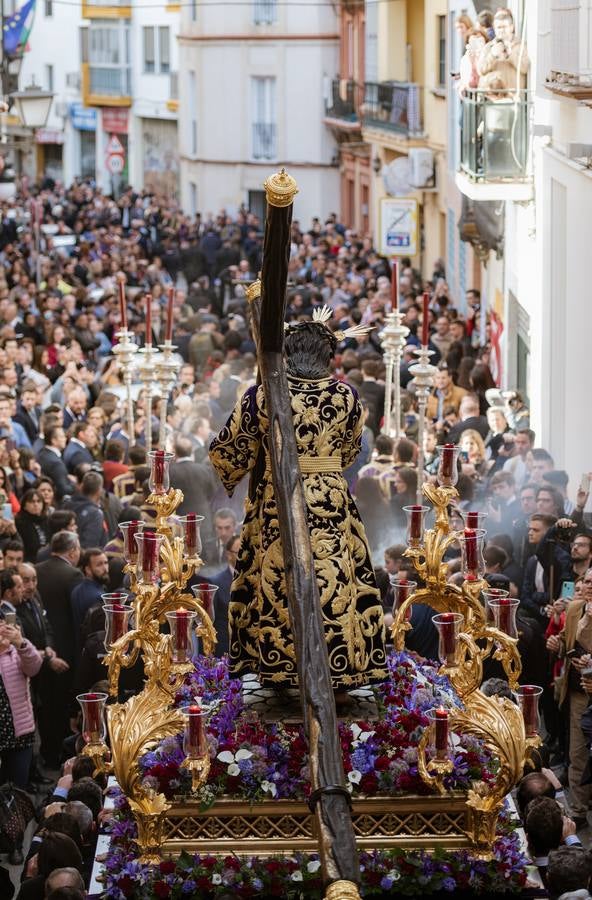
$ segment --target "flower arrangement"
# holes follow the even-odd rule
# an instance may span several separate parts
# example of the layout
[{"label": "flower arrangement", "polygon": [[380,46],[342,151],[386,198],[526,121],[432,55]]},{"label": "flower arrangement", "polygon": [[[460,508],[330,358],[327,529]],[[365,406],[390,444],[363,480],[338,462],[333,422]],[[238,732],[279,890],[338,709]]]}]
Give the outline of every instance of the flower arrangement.
[{"label": "flower arrangement", "polygon": [[[248,857],[181,854],[176,860],[164,860],[157,866],[142,865],[134,857],[135,849],[129,829],[121,830],[126,813],[121,813],[111,822],[112,844],[105,863],[105,900],[179,900],[186,897],[214,898],[230,895],[239,898],[282,896],[289,899],[320,900],[323,896],[318,855],[297,853],[289,857]],[[527,860],[522,854],[518,834],[511,833],[498,838],[493,849],[493,859],[486,861],[477,859],[468,851],[436,851],[432,854],[419,850],[364,851],[360,853],[361,891],[363,897],[390,896],[393,892],[403,896],[428,895],[441,892],[456,896],[464,891],[491,897],[497,894],[521,894],[526,882]],[[135,828],[130,816],[131,831]]]},{"label": "flower arrangement", "polygon": [[[305,799],[309,793],[308,750],[302,725],[262,722],[254,711],[244,707],[240,681],[229,678],[227,660],[199,656],[195,661],[195,671],[189,675],[175,699],[177,705],[187,704],[197,697],[205,704],[215,704],[215,710],[208,725],[211,765],[208,781],[198,796],[202,804],[209,805],[223,795],[255,802],[267,799]],[[340,722],[339,729],[345,772],[352,795],[397,795],[403,793],[425,794],[430,790],[419,777],[417,765],[417,743],[428,722],[427,711],[436,706],[449,708],[461,705],[448,680],[439,675],[434,665],[404,650],[392,653],[388,659],[389,680],[373,688],[378,714],[377,721]],[[169,799],[187,794],[190,788],[190,777],[179,767],[183,759],[182,739],[181,735],[164,741],[139,761],[146,785],[165,794]],[[492,777],[493,761],[474,739],[454,736],[454,769],[447,782],[448,789],[468,790],[474,780],[488,781]]]}]

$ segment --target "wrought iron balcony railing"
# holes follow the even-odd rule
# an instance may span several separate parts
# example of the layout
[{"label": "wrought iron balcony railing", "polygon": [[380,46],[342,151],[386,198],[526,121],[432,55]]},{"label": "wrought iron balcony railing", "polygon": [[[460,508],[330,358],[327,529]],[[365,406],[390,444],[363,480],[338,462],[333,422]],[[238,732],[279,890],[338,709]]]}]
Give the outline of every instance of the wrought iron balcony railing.
[{"label": "wrought iron balcony railing", "polygon": [[276,136],[277,127],[275,123],[253,123],[252,128],[252,138],[253,142],[252,155],[255,160],[273,160],[277,157]]},{"label": "wrought iron balcony railing", "polygon": [[364,97],[361,109],[361,114],[364,125],[370,127],[378,127],[410,136],[423,136],[423,131],[421,117],[421,101],[420,85],[413,83],[390,81],[386,82],[366,82],[364,86]]},{"label": "wrought iron balcony railing", "polygon": [[327,118],[340,119],[350,123],[354,123],[358,121],[358,111],[364,95],[364,86],[352,80],[336,78],[332,80],[331,85],[330,96],[326,102],[326,114]]}]

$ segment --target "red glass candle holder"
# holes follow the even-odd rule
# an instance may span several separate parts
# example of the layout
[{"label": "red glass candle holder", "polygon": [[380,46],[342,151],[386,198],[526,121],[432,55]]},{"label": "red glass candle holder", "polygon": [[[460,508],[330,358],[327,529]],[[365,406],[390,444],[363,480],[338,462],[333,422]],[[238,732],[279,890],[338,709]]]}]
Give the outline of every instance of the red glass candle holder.
[{"label": "red glass candle holder", "polygon": [[456,444],[447,443],[447,444],[437,446],[437,450],[439,455],[439,462],[437,472],[438,483],[442,486],[455,486],[458,480],[458,467],[457,463],[460,449]]},{"label": "red glass candle holder", "polygon": [[199,759],[210,754],[207,739],[206,725],[207,713],[202,707],[196,703],[183,707],[181,711],[184,717],[184,725],[183,748],[186,757],[190,759]]},{"label": "red glass candle holder", "polygon": [[196,598],[213,623],[214,620],[215,612],[215,596],[219,586],[206,583],[200,583],[191,587]]},{"label": "red glass candle holder", "polygon": [[144,585],[149,585],[158,583],[160,579],[160,550],[164,536],[158,534],[154,531],[148,530],[134,536],[138,547],[138,552],[136,564],[136,570],[138,582]]},{"label": "red glass candle holder", "polygon": [[171,634],[171,653],[173,663],[185,663],[190,659],[192,651],[191,632],[197,613],[181,608],[165,614],[168,622]]},{"label": "red glass candle holder", "polygon": [[530,685],[521,685],[516,689],[515,694],[518,703],[523,715],[526,737],[529,738],[537,736],[540,728],[539,699],[543,692],[543,688],[538,686]]},{"label": "red glass candle holder", "polygon": [[435,752],[436,750],[436,759],[443,760],[448,758],[450,735],[448,710],[441,707],[428,710],[426,714],[433,728]]},{"label": "red glass candle holder", "polygon": [[488,600],[488,605],[493,615],[493,620],[495,628],[512,638],[518,639],[518,632],[516,624],[516,615],[519,604],[519,598],[512,598],[508,597],[500,597]]},{"label": "red glass candle holder", "polygon": [[485,529],[466,529],[456,535],[461,548],[462,568],[462,572],[466,579],[469,574],[476,577],[481,577],[485,570],[485,564],[483,556],[483,545],[486,534]]},{"label": "red glass candle holder", "polygon": [[104,644],[106,650],[109,651],[114,643],[125,634],[129,631],[130,619],[133,611],[131,608],[120,603],[115,603],[111,604],[105,604],[103,608],[105,615],[105,622],[106,626]]},{"label": "red glass candle holder", "polygon": [[131,600],[131,594],[126,591],[116,591],[101,594],[101,600],[104,606],[106,605],[115,604],[127,605]]},{"label": "red glass candle holder", "polygon": [[490,588],[481,592],[485,606],[486,614],[486,619],[488,623],[494,623],[494,618],[493,611],[490,605],[490,601],[504,598],[509,596],[509,591],[497,588]]},{"label": "red glass candle holder", "polygon": [[148,452],[147,456],[149,460],[150,469],[149,486],[151,492],[155,494],[166,494],[170,486],[170,479],[169,470],[170,464],[175,455],[162,449],[157,449]]},{"label": "red glass candle holder", "polygon": [[457,665],[457,659],[459,642],[458,638],[464,619],[463,614],[449,612],[445,612],[432,617],[432,621],[438,631],[439,637],[439,658],[442,664],[447,666],[452,667]]},{"label": "red glass candle holder", "polygon": [[106,729],[104,711],[108,695],[104,693],[97,693],[89,692],[78,695],[76,698],[82,710],[83,717],[82,734],[85,743],[99,743],[104,741],[106,733]]},{"label": "red glass candle holder", "polygon": [[181,527],[184,544],[184,555],[190,559],[199,557],[202,549],[202,544],[200,530],[200,524],[204,521],[204,517],[193,513],[189,513],[183,516],[177,516],[177,521]]},{"label": "red glass candle holder", "polygon": [[410,547],[417,547],[421,545],[423,540],[424,526],[424,517],[431,507],[416,504],[403,507],[407,520],[407,542]]},{"label": "red glass candle holder", "polygon": [[[417,587],[417,582],[404,579],[400,579],[394,574],[390,579],[393,592],[393,603],[392,612],[394,617],[402,605],[415,591]],[[407,609],[405,617],[408,621],[411,617],[412,608],[410,603]]]},{"label": "red glass candle holder", "polygon": [[470,510],[461,510],[460,512],[463,520],[465,529],[471,529],[475,530],[484,529],[486,520],[488,515],[486,512],[481,512]]},{"label": "red glass candle holder", "polygon": [[134,565],[136,564],[138,552],[138,546],[135,537],[143,532],[145,523],[140,520],[130,520],[119,525],[123,539],[123,555],[127,564]]}]

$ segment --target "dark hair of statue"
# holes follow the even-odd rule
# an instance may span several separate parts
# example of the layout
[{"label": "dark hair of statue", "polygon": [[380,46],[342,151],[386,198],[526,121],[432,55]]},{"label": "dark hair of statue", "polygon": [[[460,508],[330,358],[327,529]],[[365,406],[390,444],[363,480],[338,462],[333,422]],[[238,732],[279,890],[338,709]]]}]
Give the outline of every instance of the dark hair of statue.
[{"label": "dark hair of statue", "polygon": [[322,324],[313,322],[302,322],[288,328],[285,335],[285,345],[286,365],[288,374],[303,379],[318,379],[329,376],[330,362],[335,353],[337,342],[333,334]]}]

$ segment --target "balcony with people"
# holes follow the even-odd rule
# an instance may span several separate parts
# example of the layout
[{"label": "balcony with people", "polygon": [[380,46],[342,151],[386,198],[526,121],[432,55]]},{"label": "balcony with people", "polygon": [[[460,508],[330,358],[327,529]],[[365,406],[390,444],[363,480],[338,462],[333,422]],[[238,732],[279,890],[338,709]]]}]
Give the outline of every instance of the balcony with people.
[{"label": "balcony with people", "polygon": [[458,104],[451,104],[452,115],[458,116],[460,127],[460,156],[456,179],[457,186],[463,194],[473,200],[492,201],[513,200],[519,201],[531,199],[533,187],[530,147],[530,122],[531,102],[526,83],[528,68],[528,56],[525,43],[515,35],[513,18],[507,9],[496,12],[489,30],[479,26],[471,27],[457,19],[457,28],[465,27],[463,38],[466,44],[455,86],[458,96]]}]

